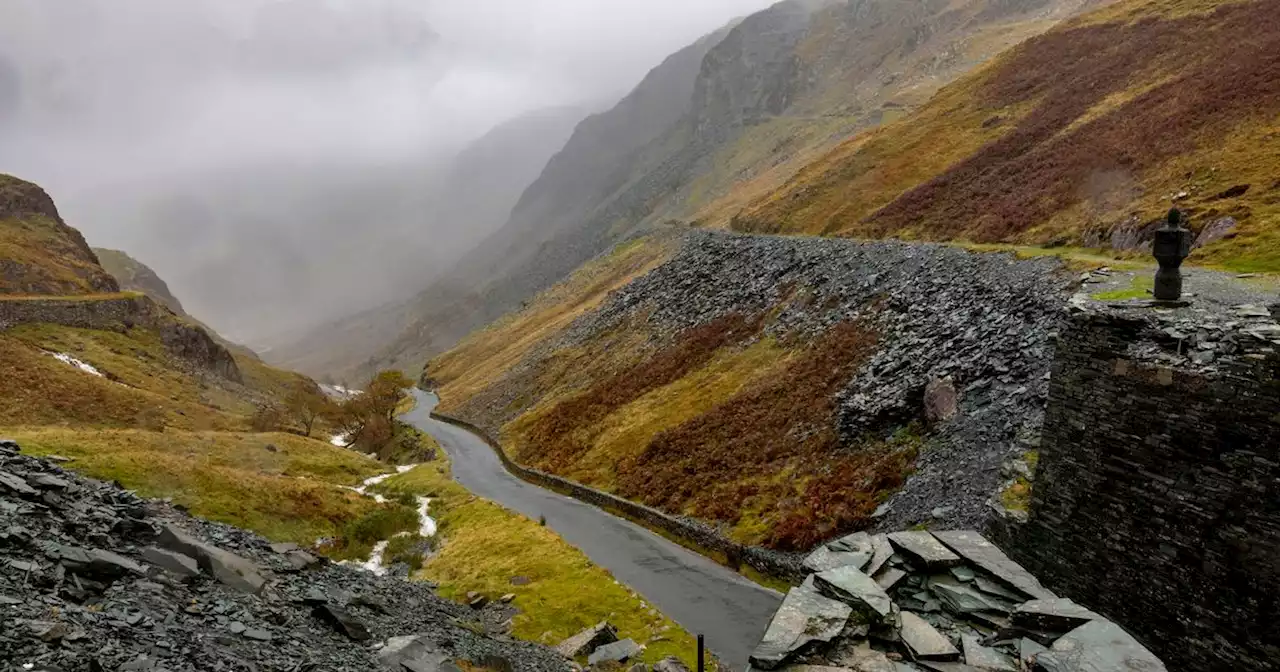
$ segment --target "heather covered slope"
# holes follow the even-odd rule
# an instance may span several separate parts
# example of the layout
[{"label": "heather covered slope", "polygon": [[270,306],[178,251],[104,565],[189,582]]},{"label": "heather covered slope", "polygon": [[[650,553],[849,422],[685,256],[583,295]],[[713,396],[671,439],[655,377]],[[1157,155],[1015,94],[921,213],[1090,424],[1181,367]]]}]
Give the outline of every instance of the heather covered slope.
[{"label": "heather covered slope", "polygon": [[984,68],[946,88],[920,110],[884,128],[855,137],[813,163],[782,188],[756,200],[733,219],[739,230],[1067,245],[1144,251],[1154,224],[1174,204],[1190,213],[1195,230],[1206,233],[1194,259],[1242,270],[1280,270],[1280,193],[1275,160],[1280,144],[1280,15],[1268,1],[1127,0],[1080,17],[1012,49]]},{"label": "heather covered slope", "polygon": [[[711,521],[738,542],[796,551],[841,532],[876,524],[897,529],[917,524],[979,526],[992,514],[988,503],[1004,485],[1002,463],[1022,458],[1040,422],[1049,366],[1051,325],[1068,285],[1053,259],[1020,261],[1004,254],[977,254],[946,246],[692,232],[642,240],[590,264],[519,312],[473,335],[428,365],[423,383],[440,391],[443,410],[486,428],[520,462],[674,513]],[[639,275],[624,263],[653,258]]]}]

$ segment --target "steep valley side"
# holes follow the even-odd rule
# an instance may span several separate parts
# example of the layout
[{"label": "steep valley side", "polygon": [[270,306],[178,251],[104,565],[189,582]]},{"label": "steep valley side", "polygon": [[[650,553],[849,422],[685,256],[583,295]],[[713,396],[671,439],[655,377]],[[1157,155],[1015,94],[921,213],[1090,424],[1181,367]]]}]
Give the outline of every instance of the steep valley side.
[{"label": "steep valley side", "polygon": [[594,286],[588,281],[612,260],[605,256],[508,319],[475,334],[428,365],[423,384],[440,390],[443,411],[475,423],[501,439],[517,461],[665,510],[714,523],[737,542],[800,551],[842,532],[871,525],[895,529],[923,523],[954,527],[981,527],[1003,483],[1002,464],[1031,450],[1042,415],[1051,350],[1050,327],[1071,283],[1055,259],[1018,260],[1007,254],[980,254],[943,246],[692,232],[640,240],[631,247],[679,246],[651,271],[612,291],[593,308],[557,324],[538,318],[586,301]]}]

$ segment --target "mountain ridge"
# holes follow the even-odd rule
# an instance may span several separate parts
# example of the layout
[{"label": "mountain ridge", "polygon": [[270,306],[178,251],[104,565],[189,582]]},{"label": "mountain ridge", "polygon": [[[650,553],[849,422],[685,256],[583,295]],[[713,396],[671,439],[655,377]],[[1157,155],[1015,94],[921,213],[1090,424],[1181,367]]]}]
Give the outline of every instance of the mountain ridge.
[{"label": "mountain ridge", "polygon": [[[959,3],[852,0],[848,2],[783,2],[734,22],[665,60],[616,108],[586,120],[521,198],[504,229],[461,259],[456,268],[413,299],[388,309],[399,313],[399,332],[377,350],[362,350],[332,364],[347,372],[380,364],[416,372],[425,359],[567,276],[575,267],[643,229],[671,221],[726,227],[743,184],[766,190],[801,169],[806,159],[859,129],[884,121],[925,99],[933,89],[1026,35],[1038,33],[1089,4],[1088,0],[967,0]],[[659,83],[666,84],[664,116],[634,114],[635,108],[654,96]],[[600,134],[626,125],[638,116],[647,125],[600,139]],[[900,65],[917,76],[906,77],[879,70]],[[848,102],[859,90],[858,105]],[[323,342],[323,334],[307,342]]]}]

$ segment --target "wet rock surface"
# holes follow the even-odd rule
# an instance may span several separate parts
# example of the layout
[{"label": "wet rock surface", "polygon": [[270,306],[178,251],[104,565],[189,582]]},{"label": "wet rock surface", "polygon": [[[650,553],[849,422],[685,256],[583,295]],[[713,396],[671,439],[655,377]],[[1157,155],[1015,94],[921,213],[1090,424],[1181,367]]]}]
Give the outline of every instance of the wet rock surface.
[{"label": "wet rock surface", "polygon": [[1117,624],[1043,588],[1037,580],[974,531],[914,531],[888,535],[853,535],[827,544],[843,552],[852,547],[877,548],[887,542],[894,551],[877,567],[868,553],[863,561],[818,573],[790,592],[750,661],[754,669],[800,672],[870,671],[905,672],[924,670],[943,672],[985,671],[998,672],[1163,672],[1165,665]]},{"label": "wet rock surface", "polygon": [[457,660],[533,672],[568,670],[568,661],[551,649],[480,632],[471,609],[437,597],[427,585],[376,575],[318,560],[302,569],[288,557],[296,548],[273,550],[269,541],[246,531],[192,518],[161,502],[148,501],[118,487],[78,477],[48,461],[20,455],[17,444],[3,440],[0,453],[0,670],[122,671],[127,670],[302,670],[449,669]]}]

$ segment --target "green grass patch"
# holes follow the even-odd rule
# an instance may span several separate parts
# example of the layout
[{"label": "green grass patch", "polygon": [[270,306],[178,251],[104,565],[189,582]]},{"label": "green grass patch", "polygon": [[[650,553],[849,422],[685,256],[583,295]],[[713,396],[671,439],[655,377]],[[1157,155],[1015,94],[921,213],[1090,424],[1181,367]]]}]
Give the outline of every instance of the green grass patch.
[{"label": "green grass patch", "polygon": [[[448,459],[442,452],[437,460],[387,480],[374,489],[387,494],[404,493],[432,497],[431,512],[438,523],[437,552],[427,560],[419,575],[438,584],[441,596],[461,601],[470,590],[495,598],[511,592],[517,596],[513,604],[522,611],[513,620],[513,634],[523,639],[553,644],[605,619],[617,627],[621,638],[629,637],[647,646],[641,660],[650,663],[674,654],[690,665],[695,662],[696,644],[692,636],[618,582],[607,572],[538,521],[514,513],[475,496],[451,479]],[[518,576],[529,578],[527,585],[511,585],[511,578]]]},{"label": "green grass patch", "polygon": [[356,484],[367,477],[386,471],[384,466],[363,456],[318,441],[285,434],[243,434],[239,433],[123,430],[80,430],[64,428],[6,429],[28,454],[40,456],[56,454],[74,458],[69,467],[85,476],[118,482],[146,497],[169,498],[198,516],[249,529],[277,541],[289,541],[310,545],[317,537],[336,536],[349,524],[380,508],[369,499],[335,486]]},{"label": "green grass patch", "polygon": [[1102,301],[1118,301],[1147,298],[1151,296],[1154,288],[1154,277],[1149,275],[1136,275],[1128,288],[1105,291],[1091,294],[1091,298]]}]

